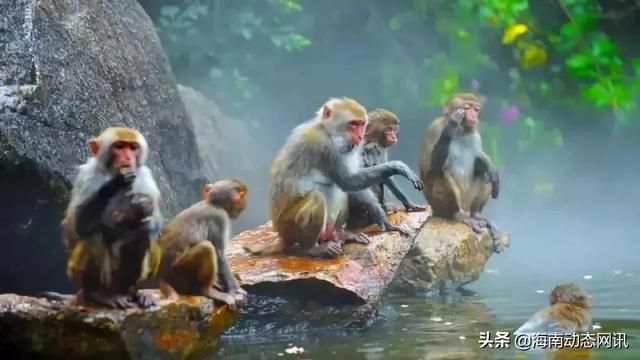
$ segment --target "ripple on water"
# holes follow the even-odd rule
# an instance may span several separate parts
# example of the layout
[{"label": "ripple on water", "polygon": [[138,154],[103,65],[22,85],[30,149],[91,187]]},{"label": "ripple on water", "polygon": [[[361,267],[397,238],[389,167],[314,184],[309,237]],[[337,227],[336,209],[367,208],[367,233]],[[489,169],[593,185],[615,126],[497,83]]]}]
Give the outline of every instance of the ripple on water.
[{"label": "ripple on water", "polygon": [[[284,353],[285,357],[313,359],[427,359],[543,359],[542,354],[525,354],[515,349],[480,349],[478,341],[480,332],[512,331],[536,311],[548,304],[548,293],[556,285],[562,282],[575,281],[584,286],[592,295],[595,332],[621,332],[626,334],[630,349],[602,349],[578,356],[574,354],[563,355],[562,359],[630,359],[640,359],[640,279],[636,276],[627,276],[635,272],[628,269],[612,269],[604,273],[593,272],[588,280],[579,275],[576,279],[559,279],[555,280],[535,278],[525,280],[505,274],[484,277],[470,288],[477,292],[478,296],[459,296],[446,299],[427,299],[416,297],[387,297],[382,305],[394,310],[401,316],[393,316],[363,331],[348,335],[338,334],[314,335],[296,341],[295,345],[304,349],[304,353],[298,356]],[[265,359],[275,357],[283,353],[288,344],[277,341],[266,344],[248,346],[240,344],[227,344],[223,342],[217,353],[223,359]]]}]

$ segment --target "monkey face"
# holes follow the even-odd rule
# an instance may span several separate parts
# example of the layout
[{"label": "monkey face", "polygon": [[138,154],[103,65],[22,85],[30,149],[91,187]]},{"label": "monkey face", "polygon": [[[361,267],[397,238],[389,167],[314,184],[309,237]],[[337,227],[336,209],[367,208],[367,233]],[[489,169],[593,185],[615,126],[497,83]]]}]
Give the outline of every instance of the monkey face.
[{"label": "monkey face", "polygon": [[364,138],[366,122],[364,120],[356,119],[352,119],[347,122],[347,133],[349,134],[352,145],[358,145],[362,142]]},{"label": "monkey face", "polygon": [[465,110],[465,117],[463,122],[463,126],[468,129],[472,129],[477,127],[479,123],[480,104],[473,102],[466,102],[463,107]]},{"label": "monkey face", "polygon": [[131,168],[135,169],[137,166],[137,160],[140,154],[140,147],[137,142],[117,141],[111,146],[111,154],[112,164],[115,169]]},{"label": "monkey face", "polygon": [[392,126],[387,128],[386,128],[383,133],[383,138],[381,144],[386,147],[391,147],[397,144],[398,139],[397,134],[398,136],[399,131],[398,127]]}]

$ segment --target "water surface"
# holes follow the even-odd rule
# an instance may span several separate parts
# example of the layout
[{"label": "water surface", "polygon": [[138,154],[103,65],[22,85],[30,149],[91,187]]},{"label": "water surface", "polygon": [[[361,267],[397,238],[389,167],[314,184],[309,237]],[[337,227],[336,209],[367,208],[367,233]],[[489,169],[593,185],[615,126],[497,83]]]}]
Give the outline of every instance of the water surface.
[{"label": "water surface", "polygon": [[[274,339],[266,343],[248,345],[223,339],[214,358],[227,359],[378,359],[640,359],[640,267],[633,269],[618,269],[582,274],[562,274],[551,276],[547,273],[542,277],[536,277],[536,273],[505,273],[498,267],[492,268],[491,261],[481,279],[468,287],[476,295],[458,296],[448,299],[429,299],[422,297],[387,296],[380,309],[386,318],[363,331],[346,335],[342,333],[330,333],[319,335],[292,334],[292,338]],[[602,349],[563,351],[552,354],[524,352],[513,347],[509,349],[481,348],[479,342],[480,332],[513,331],[532,314],[547,304],[549,290],[561,282],[577,281],[592,294],[594,323],[602,327],[593,332],[625,332],[629,349]],[[287,354],[285,350],[294,346],[305,349],[302,354]]]}]

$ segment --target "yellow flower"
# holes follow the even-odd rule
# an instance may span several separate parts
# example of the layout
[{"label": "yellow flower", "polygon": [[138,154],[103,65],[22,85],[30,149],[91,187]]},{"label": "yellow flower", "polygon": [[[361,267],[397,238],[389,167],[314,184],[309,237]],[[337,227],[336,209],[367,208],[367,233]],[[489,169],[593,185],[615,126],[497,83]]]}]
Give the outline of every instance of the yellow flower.
[{"label": "yellow flower", "polygon": [[547,60],[547,55],[546,50],[542,47],[534,43],[524,42],[520,42],[519,46],[523,51],[521,57],[521,64],[523,68],[527,69],[531,67],[545,64]]},{"label": "yellow flower", "polygon": [[504,29],[503,36],[502,40],[503,44],[508,44],[513,42],[516,38],[525,33],[528,31],[528,27],[526,25],[522,24],[514,24]]}]

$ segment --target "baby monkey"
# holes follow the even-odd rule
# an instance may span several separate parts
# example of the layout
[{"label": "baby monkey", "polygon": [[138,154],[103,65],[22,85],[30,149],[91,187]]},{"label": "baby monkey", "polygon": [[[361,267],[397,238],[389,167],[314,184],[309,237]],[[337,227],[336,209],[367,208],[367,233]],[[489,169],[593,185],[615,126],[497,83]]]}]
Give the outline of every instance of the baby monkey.
[{"label": "baby monkey", "polygon": [[590,309],[592,305],[589,295],[585,289],[574,283],[569,283],[557,286],[553,289],[550,295],[550,305],[536,313],[525,323],[516,330],[515,334],[522,333],[526,334],[545,333],[550,333],[569,334],[588,330],[591,324],[591,320]]},{"label": "baby monkey", "polygon": [[[365,142],[361,154],[363,166],[368,167],[379,165],[388,162],[388,149],[396,145],[398,141],[398,137],[400,126],[399,118],[392,112],[388,110],[379,108],[369,112],[369,122],[366,128],[365,137]],[[384,190],[385,186],[389,189],[394,196],[401,202],[407,211],[422,211],[427,210],[425,206],[418,205],[411,202],[400,188],[392,177],[388,177],[382,182],[371,187],[379,203],[386,212],[399,210],[393,205],[384,201]]]},{"label": "baby monkey", "polygon": [[176,298],[178,294],[189,295],[201,295],[227,303],[233,310],[246,302],[246,294],[232,274],[225,256],[225,247],[230,238],[231,231],[230,220],[238,217],[245,208],[247,199],[247,187],[239,180],[222,180],[203,186],[203,200],[180,212],[162,231],[159,242],[162,249],[162,254],[158,276],[162,293],[166,298]]}]

